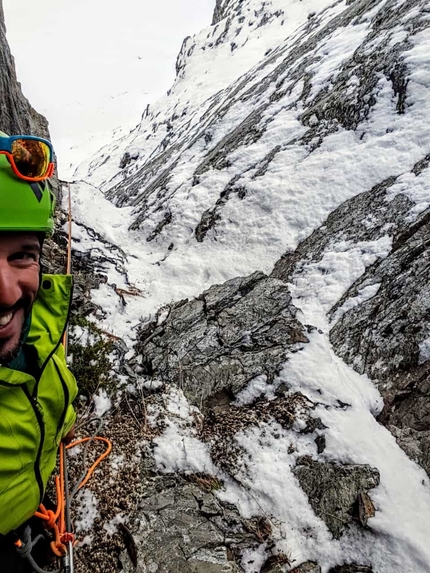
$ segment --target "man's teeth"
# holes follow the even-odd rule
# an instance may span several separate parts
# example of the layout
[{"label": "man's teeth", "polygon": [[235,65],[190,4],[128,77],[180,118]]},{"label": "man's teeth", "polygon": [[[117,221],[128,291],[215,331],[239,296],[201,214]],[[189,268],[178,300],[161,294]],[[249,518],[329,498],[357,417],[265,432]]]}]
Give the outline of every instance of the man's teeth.
[{"label": "man's teeth", "polygon": [[10,313],[1,317],[0,318],[0,327],[6,326],[11,320],[13,316],[13,313]]}]

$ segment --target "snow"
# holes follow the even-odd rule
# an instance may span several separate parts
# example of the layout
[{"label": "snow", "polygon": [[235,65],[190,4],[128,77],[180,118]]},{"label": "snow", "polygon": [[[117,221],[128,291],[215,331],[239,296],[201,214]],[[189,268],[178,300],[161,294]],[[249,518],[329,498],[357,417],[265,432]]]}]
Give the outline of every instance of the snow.
[{"label": "snow", "polygon": [[[292,471],[298,458],[304,455],[316,456],[316,446],[312,434],[298,434],[300,424],[288,431],[273,421],[236,434],[235,441],[245,451],[234,480],[212,464],[207,445],[195,438],[195,430],[191,425],[169,421],[166,430],[155,441],[155,461],[162,472],[209,473],[222,479],[226,488],[216,493],[223,499],[238,506],[243,516],[266,515],[272,524],[277,551],[293,557],[297,563],[310,559],[317,560],[324,573],[337,563],[353,561],[371,565],[379,573],[409,573],[426,572],[430,563],[430,550],[426,541],[430,520],[430,484],[427,476],[397,445],[393,436],[374,419],[383,406],[380,395],[370,380],[356,373],[335,356],[325,335],[314,331],[306,348],[290,357],[274,385],[287,384],[291,392],[301,392],[318,404],[314,413],[327,427],[325,433],[327,444],[321,460],[353,464],[367,464],[380,470],[381,484],[370,492],[377,511],[370,524],[373,531],[380,533],[351,531],[344,534],[340,540],[334,540],[323,521],[316,516]],[[264,546],[253,553],[246,552],[242,562],[247,573],[258,573],[264,553]],[[251,382],[247,396],[255,397],[265,381],[260,379]]]},{"label": "snow", "polygon": [[288,385],[290,391],[295,392],[299,391],[315,402],[324,405],[336,404],[340,401],[351,406],[358,407],[377,416],[381,411],[384,403],[378,391],[369,379],[364,375],[360,375],[346,365],[334,353],[328,340],[327,334],[313,333],[308,336],[310,341],[301,352],[294,354],[284,366],[277,383],[284,382]]},{"label": "snow", "polygon": [[77,544],[78,547],[81,547],[86,545],[91,546],[93,542],[93,536],[89,535],[86,535],[83,539],[78,541]]},{"label": "snow", "polygon": [[[368,32],[368,21],[350,28],[351,27],[340,28],[335,31],[327,40],[321,43],[319,48],[315,53],[315,63],[308,67],[306,71],[312,74],[312,89],[309,98],[314,99],[320,90],[329,82],[333,82],[342,69],[342,65],[346,58],[351,56],[362,43]],[[380,8],[379,3],[372,12],[376,13]]]},{"label": "snow", "polygon": [[420,365],[425,363],[425,362],[430,360],[430,337],[422,341],[419,345],[419,352],[420,350],[418,362]]},{"label": "snow", "polygon": [[107,393],[104,389],[100,389],[97,394],[93,396],[95,407],[95,416],[100,417],[110,410],[112,404],[110,399],[107,394]]},{"label": "snow", "polygon": [[[379,259],[385,258],[391,250],[392,238],[387,235],[375,241],[358,242],[348,241],[339,241],[325,251],[321,260],[314,262],[303,262],[296,271],[292,279],[291,290],[295,303],[301,310],[304,316],[304,322],[322,327],[325,323],[327,313],[341,297],[344,292],[364,273],[365,269]],[[339,319],[344,312],[375,295],[377,291],[376,285],[368,285],[354,300],[350,299],[335,313],[335,319]]]},{"label": "snow", "polygon": [[126,518],[120,513],[113,518],[108,522],[103,524],[103,528],[110,536],[114,535],[117,531],[117,528],[118,524],[122,524],[126,522]]},{"label": "snow", "polygon": [[245,549],[242,556],[242,566],[244,570],[250,573],[254,572],[259,573],[265,562],[267,558],[267,555],[265,551],[265,544],[260,544],[257,548]]},{"label": "snow", "polygon": [[123,467],[126,460],[125,461],[125,457],[123,454],[117,455],[113,455],[111,454],[108,459],[108,463],[110,464],[112,471],[114,475],[118,473],[119,469]]},{"label": "snow", "polygon": [[175,416],[184,420],[191,421],[191,410],[190,406],[183,393],[178,389],[172,388],[170,392],[169,399],[166,405],[166,411]]},{"label": "snow", "polygon": [[210,457],[209,451],[207,446],[195,437],[185,435],[176,424],[169,421],[168,426],[160,438],[154,438],[154,458],[159,469],[166,473],[208,473],[214,475],[217,473]]},{"label": "snow", "polygon": [[273,386],[268,384],[266,375],[259,375],[249,382],[247,386],[241,391],[237,394],[234,401],[234,405],[241,406],[253,403],[255,399],[263,395],[267,397],[274,397]]},{"label": "snow", "polygon": [[78,533],[86,531],[92,528],[95,520],[99,515],[98,508],[98,500],[92,491],[88,489],[83,489],[77,493],[75,501],[75,531]]},{"label": "snow", "polygon": [[[242,3],[241,13],[246,19],[246,25],[241,25],[236,16],[230,28],[226,28],[227,18],[220,22],[218,26],[205,29],[188,41],[187,48],[193,43],[198,45],[192,56],[186,59],[184,71],[173,87],[171,92],[180,99],[184,99],[185,94],[193,87],[192,98],[192,105],[197,106],[204,102],[207,98],[229,86],[241,76],[263,59],[266,53],[275,49],[302,24],[306,21],[315,8],[315,0],[290,0],[287,8],[284,0],[272,0],[264,12],[272,15],[271,21],[261,27],[261,18],[248,16],[260,12],[262,4],[260,0],[249,0]],[[208,57],[203,47],[212,47],[223,35],[223,40],[216,50],[210,50],[211,69],[210,74],[207,65]],[[332,0],[319,0],[318,7],[321,11],[332,4]],[[237,47],[232,51],[232,42]]]}]

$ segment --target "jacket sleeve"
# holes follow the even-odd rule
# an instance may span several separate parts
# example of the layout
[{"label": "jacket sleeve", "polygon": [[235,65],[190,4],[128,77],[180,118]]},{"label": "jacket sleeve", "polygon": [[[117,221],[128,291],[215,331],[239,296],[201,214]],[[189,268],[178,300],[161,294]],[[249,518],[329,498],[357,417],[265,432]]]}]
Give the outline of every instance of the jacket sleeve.
[{"label": "jacket sleeve", "polygon": [[69,405],[69,406],[67,410],[65,419],[63,427],[62,438],[64,438],[68,433],[75,423],[76,419],[76,414],[74,409],[72,405]]},{"label": "jacket sleeve", "polygon": [[62,377],[66,384],[68,389],[68,400],[69,404],[67,408],[61,433],[62,440],[65,437],[76,422],[76,414],[72,404],[78,393],[78,389],[77,382],[74,376],[67,366],[65,359],[63,347],[60,348],[60,366],[62,374]]}]

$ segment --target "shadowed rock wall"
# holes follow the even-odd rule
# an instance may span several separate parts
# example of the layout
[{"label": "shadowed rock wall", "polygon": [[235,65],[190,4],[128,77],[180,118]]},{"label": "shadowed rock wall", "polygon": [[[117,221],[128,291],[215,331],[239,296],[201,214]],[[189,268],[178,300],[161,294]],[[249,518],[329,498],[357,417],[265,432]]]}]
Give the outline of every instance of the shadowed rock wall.
[{"label": "shadowed rock wall", "polygon": [[11,53],[6,36],[6,28],[2,1],[0,0],[0,44],[1,48],[0,53],[0,126],[2,130],[10,134],[27,133],[45,137],[49,137],[48,123],[45,117],[38,113],[30,104],[21,91],[21,86],[17,79],[14,59]]}]

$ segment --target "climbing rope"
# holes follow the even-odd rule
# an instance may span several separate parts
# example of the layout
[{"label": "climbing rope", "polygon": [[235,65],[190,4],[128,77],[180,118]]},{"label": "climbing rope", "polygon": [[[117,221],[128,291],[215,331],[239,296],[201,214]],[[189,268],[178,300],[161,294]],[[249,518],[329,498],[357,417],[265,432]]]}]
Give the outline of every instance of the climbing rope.
[{"label": "climbing rope", "polygon": [[22,539],[17,540],[15,543],[18,552],[24,560],[26,558],[36,573],[61,573],[62,569],[57,569],[53,571],[47,572],[43,569],[39,567],[35,561],[32,556],[32,552],[33,548],[39,541],[39,540],[44,539],[44,534],[39,534],[33,541],[31,538],[31,530],[29,525],[24,530],[22,537]]},{"label": "climbing rope", "polygon": [[[71,520],[71,513],[70,508],[72,500],[80,489],[84,487],[102,460],[108,456],[112,449],[112,444],[108,439],[97,435],[102,427],[104,421],[100,418],[94,418],[88,422],[100,421],[95,431],[91,436],[74,441],[66,446],[63,442],[60,443],[59,462],[59,475],[55,477],[55,483],[57,506],[55,511],[47,509],[40,503],[39,510],[34,515],[42,520],[47,531],[51,531],[50,547],[54,555],[62,561],[61,567],[54,571],[47,571],[39,567],[32,557],[32,549],[41,539],[45,539],[44,535],[40,534],[32,541],[30,526],[26,527],[21,537],[14,542],[19,554],[28,561],[36,573],[74,573],[73,552],[75,541]],[[84,469],[76,484],[70,490],[66,451],[84,443],[83,464]],[[66,272],[71,275],[71,249],[72,227],[72,215],[70,183],[68,183],[68,243]],[[87,465],[87,456],[89,448],[96,441],[106,443],[106,449],[88,469]],[[68,334],[66,329],[62,342],[67,356]]]}]

